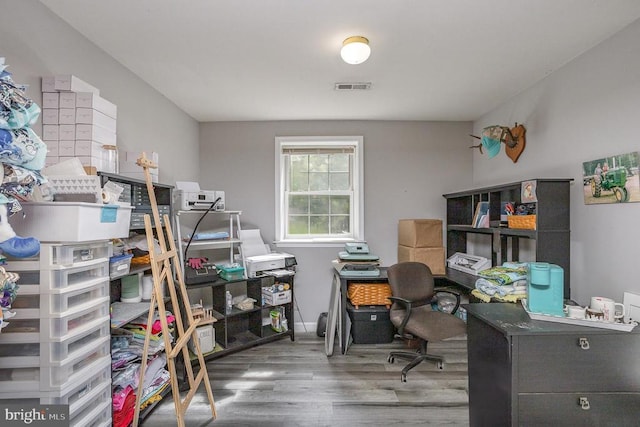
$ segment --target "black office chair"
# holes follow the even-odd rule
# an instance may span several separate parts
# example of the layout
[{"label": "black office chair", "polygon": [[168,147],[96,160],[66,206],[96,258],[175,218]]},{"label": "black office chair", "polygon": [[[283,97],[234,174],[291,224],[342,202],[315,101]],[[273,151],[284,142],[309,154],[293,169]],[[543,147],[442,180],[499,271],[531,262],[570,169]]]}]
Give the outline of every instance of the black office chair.
[{"label": "black office chair", "polygon": [[[418,352],[398,351],[392,351],[388,358],[389,363],[393,363],[396,358],[408,359],[412,361],[403,368],[401,375],[402,382],[406,382],[406,376],[409,371],[423,361],[428,360],[435,361],[439,370],[444,368],[444,359],[440,356],[427,354],[427,343],[466,334],[466,325],[464,321],[453,315],[457,310],[460,304],[460,294],[447,290],[435,290],[434,281],[430,268],[425,264],[417,262],[401,262],[388,268],[387,273],[392,295],[391,299],[393,303],[390,312],[390,320],[398,330],[398,334],[406,339],[419,339],[419,347]],[[433,309],[431,304],[434,300],[436,293],[445,292],[456,297],[456,302],[450,314]]]}]

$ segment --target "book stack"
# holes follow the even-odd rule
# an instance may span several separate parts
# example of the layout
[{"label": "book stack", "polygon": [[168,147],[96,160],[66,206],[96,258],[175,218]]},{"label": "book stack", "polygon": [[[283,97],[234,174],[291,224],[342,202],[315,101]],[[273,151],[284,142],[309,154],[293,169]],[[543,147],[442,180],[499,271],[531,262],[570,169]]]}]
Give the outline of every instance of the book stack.
[{"label": "book stack", "polygon": [[473,218],[473,222],[472,224],[474,228],[489,228],[490,226],[489,201],[482,201],[477,203]]}]

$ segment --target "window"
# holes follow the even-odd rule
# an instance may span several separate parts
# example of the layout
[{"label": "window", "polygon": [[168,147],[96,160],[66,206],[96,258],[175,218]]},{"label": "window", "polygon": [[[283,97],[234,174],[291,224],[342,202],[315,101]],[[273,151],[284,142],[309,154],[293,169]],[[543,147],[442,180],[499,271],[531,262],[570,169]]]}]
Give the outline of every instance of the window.
[{"label": "window", "polygon": [[342,243],[346,241],[363,240],[363,170],[362,166],[363,137],[276,137],[276,237],[279,243]]}]

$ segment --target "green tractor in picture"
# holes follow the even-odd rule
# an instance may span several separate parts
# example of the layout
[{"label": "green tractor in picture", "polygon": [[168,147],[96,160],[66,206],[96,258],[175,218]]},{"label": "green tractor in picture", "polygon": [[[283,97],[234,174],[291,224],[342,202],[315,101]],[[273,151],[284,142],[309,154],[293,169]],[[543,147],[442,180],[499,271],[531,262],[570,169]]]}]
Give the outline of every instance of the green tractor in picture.
[{"label": "green tractor in picture", "polygon": [[593,197],[598,198],[600,197],[603,190],[608,191],[612,190],[617,202],[627,202],[629,199],[629,193],[625,186],[627,178],[627,172],[625,167],[617,167],[608,170],[600,175],[597,174],[592,177],[590,184]]}]

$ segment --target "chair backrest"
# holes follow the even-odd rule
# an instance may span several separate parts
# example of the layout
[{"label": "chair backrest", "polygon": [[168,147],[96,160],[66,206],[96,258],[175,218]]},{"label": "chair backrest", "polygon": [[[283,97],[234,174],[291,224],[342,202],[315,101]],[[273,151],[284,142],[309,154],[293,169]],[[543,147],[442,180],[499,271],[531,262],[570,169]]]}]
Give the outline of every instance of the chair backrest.
[{"label": "chair backrest", "polygon": [[387,274],[393,297],[394,296],[414,301],[417,300],[428,299],[434,295],[434,281],[432,273],[429,267],[425,264],[418,262],[401,262],[388,267]]}]

